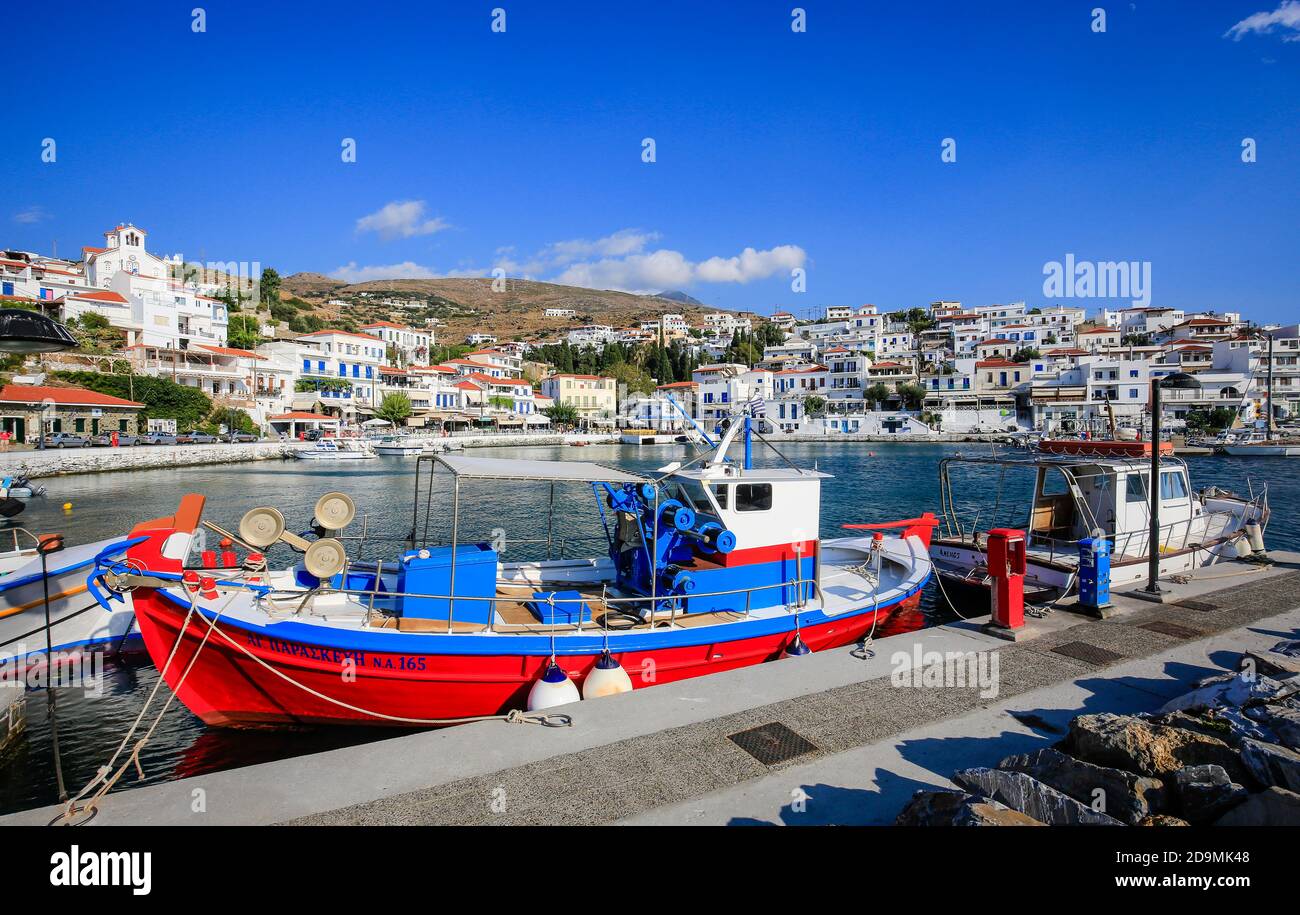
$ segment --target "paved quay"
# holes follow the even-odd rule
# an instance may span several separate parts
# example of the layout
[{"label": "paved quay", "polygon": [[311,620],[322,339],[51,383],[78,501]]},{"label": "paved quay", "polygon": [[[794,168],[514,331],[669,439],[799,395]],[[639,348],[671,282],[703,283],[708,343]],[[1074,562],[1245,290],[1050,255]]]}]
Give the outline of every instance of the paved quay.
[{"label": "paved quay", "polygon": [[[1052,745],[1077,713],[1152,711],[1200,678],[1234,668],[1242,650],[1267,647],[1300,627],[1300,554],[1276,552],[1271,568],[1225,564],[1186,584],[1172,585],[1167,603],[1153,604],[1118,596],[1114,615],[1099,621],[1060,609],[1032,623],[1014,644],[985,635],[976,619],[877,640],[869,654],[847,648],[704,677],[569,707],[575,727],[557,729],[488,722],[428,732],[116,793],[107,798],[93,824],[320,824],[889,823],[918,787],[949,786],[948,775],[962,766],[994,764],[1006,755]],[[980,688],[895,686],[890,677],[917,653],[946,654],[949,668],[998,659],[997,695]],[[768,744],[793,756],[766,766],[731,738],[747,730],[776,724],[794,732]],[[0,817],[0,824],[48,823],[55,807]],[[193,811],[196,788],[203,791],[207,809]]]}]

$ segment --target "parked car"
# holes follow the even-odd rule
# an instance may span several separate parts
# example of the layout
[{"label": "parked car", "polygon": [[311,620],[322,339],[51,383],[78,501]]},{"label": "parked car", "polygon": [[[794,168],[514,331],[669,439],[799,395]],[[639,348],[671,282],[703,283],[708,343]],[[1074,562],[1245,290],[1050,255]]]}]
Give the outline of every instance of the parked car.
[{"label": "parked car", "polygon": [[45,447],[65,448],[66,447],[86,447],[88,443],[87,437],[83,435],[61,432],[47,435],[45,439]]},{"label": "parked car", "polygon": [[[119,447],[127,447],[136,445],[139,441],[139,437],[133,433],[121,432],[117,432],[117,443]],[[97,434],[91,438],[89,444],[98,447],[107,447],[112,445],[113,432]]]},{"label": "parked car", "polygon": [[221,441],[231,443],[253,443],[258,441],[259,437],[253,433],[239,431],[228,433],[221,437]]},{"label": "parked car", "polygon": [[212,444],[217,442],[217,437],[208,433],[198,432],[193,432],[182,434],[177,436],[177,444]]},{"label": "parked car", "polygon": [[151,432],[141,437],[138,443],[144,445],[174,445],[178,443],[178,437],[174,434],[163,432]]}]

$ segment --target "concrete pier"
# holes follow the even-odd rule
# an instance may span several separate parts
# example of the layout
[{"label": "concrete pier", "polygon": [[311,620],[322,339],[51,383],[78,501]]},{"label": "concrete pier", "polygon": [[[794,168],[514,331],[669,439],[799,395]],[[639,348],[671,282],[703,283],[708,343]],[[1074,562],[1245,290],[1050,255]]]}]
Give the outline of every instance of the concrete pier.
[{"label": "concrete pier", "polygon": [[[1080,713],[1151,711],[1208,675],[1234,669],[1242,650],[1266,648],[1300,628],[1300,554],[1275,552],[1270,568],[1234,563],[1208,568],[1190,582],[1171,585],[1170,601],[1157,605],[1117,596],[1115,615],[1097,621],[1062,608],[1029,623],[1024,637],[1012,643],[982,633],[980,618],[877,640],[866,650],[840,649],[572,705],[572,729],[489,722],[434,731],[115,793],[104,801],[94,824],[608,824],[890,823],[916,788],[951,785],[947,776],[960,767],[994,764],[1007,755],[1052,745],[1062,737],[1071,718]],[[49,808],[0,817],[0,824],[47,823],[55,811]],[[957,672],[978,668],[995,676],[958,685]],[[746,743],[785,757],[765,764],[742,747]],[[758,742],[737,736],[760,727]]]}]

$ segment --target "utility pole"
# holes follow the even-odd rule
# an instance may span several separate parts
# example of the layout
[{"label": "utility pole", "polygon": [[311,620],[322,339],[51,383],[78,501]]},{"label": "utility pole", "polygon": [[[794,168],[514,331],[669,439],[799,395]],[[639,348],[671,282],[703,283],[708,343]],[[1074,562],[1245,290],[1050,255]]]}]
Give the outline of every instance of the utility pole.
[{"label": "utility pole", "polygon": [[1274,418],[1272,398],[1273,394],[1273,351],[1274,335],[1270,332],[1267,336],[1268,341],[1267,352],[1267,370],[1266,393],[1267,415],[1266,440],[1272,441],[1274,428]]}]

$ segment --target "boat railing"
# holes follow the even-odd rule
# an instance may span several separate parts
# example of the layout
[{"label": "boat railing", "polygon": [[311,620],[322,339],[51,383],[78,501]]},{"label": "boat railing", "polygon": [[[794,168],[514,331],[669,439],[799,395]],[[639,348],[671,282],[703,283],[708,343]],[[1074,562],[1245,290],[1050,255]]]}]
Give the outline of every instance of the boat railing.
[{"label": "boat railing", "polygon": [[[24,549],[37,549],[40,544],[40,539],[25,528],[21,527],[12,527],[4,531],[2,536],[13,545],[5,552],[19,552]],[[26,545],[20,544],[20,537],[30,542]]]},{"label": "boat railing", "polygon": [[[1160,524],[1160,546],[1162,551],[1185,549],[1193,540],[1193,523],[1205,519],[1204,515]],[[1113,556],[1147,556],[1147,541],[1150,535],[1148,528],[1118,534],[1107,532],[1106,537],[1114,543],[1111,552]],[[1061,558],[1077,559],[1082,538],[1072,539],[1057,538],[1031,531],[1028,545],[1048,549],[1048,562],[1056,561],[1058,550]]]},{"label": "boat railing", "polygon": [[[624,605],[630,606],[652,604],[646,622],[666,622],[674,628],[684,599],[697,600],[745,595],[744,619],[751,617],[753,594],[778,589],[793,589],[795,598],[784,602],[787,612],[824,608],[825,602],[820,584],[814,579],[795,578],[787,581],[750,587],[700,593],[643,595],[612,597],[603,591],[599,598],[581,595],[577,597],[557,597],[553,592],[537,602],[553,606],[559,604],[574,604],[603,607],[606,612]],[[369,613],[365,624],[369,626],[378,601],[412,598],[447,602],[446,634],[455,634],[454,605],[459,602],[511,602],[516,599],[493,596],[436,594],[380,590],[378,585],[383,569],[383,562],[377,564],[374,588],[328,588],[328,593],[351,596],[367,607]],[[291,591],[271,591],[262,596],[270,601],[298,599],[313,593],[325,593],[325,588],[317,592]],[[489,613],[485,631],[494,632],[494,606]],[[582,630],[582,614],[580,610],[572,628],[576,633]],[[666,619],[661,615],[665,610],[669,611]]]}]

